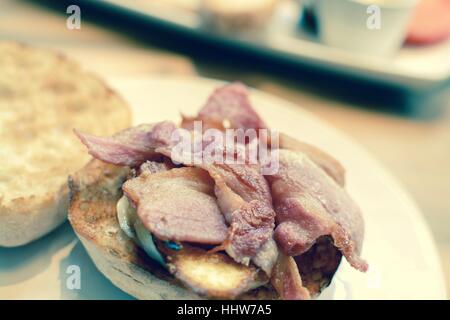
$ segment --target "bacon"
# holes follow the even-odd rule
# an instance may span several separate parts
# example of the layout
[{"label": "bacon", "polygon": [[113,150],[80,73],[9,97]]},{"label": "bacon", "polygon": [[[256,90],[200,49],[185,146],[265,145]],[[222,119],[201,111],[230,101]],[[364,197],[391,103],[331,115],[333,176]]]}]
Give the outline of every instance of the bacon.
[{"label": "bacon", "polygon": [[[277,246],[266,242],[273,242],[273,233],[275,218],[275,213],[272,209],[270,191],[267,182],[258,172],[256,168],[246,165],[239,166],[235,165],[210,165],[205,168],[209,173],[216,183],[215,192],[221,210],[230,226],[230,230],[228,238],[223,247],[229,255],[239,262],[247,265],[251,259],[267,273],[270,274],[278,254]],[[258,253],[263,250],[261,254]]]},{"label": "bacon", "polygon": [[[278,255],[278,249],[273,239],[273,231],[275,224],[275,213],[272,207],[272,201],[269,187],[266,180],[259,172],[259,167],[246,164],[239,164],[197,163],[193,164],[207,171],[215,183],[215,194],[222,213],[230,226],[227,240],[215,250],[225,250],[236,262],[248,265],[251,259],[269,275]],[[167,156],[174,156],[170,148],[159,148],[156,150]],[[173,160],[181,163],[190,156],[185,154]],[[191,166],[191,163],[184,163]]]},{"label": "bacon", "polygon": [[[221,211],[230,226],[227,238],[223,242],[215,251],[223,249],[236,261],[246,265],[252,260],[269,275],[278,255],[278,249],[273,239],[273,231],[275,224],[275,213],[273,209],[269,186],[264,178],[259,172],[259,167],[246,164],[238,165],[231,165],[212,163],[195,163],[196,167],[207,171],[215,183],[214,191]],[[183,162],[192,156],[186,153],[174,158],[171,147],[160,147],[155,150],[167,157],[171,157],[174,161],[188,165],[194,164]]]},{"label": "bacon", "polygon": [[153,173],[144,170],[139,177],[126,181],[123,185],[124,193],[136,207],[138,216],[146,228],[160,240],[182,241],[215,245],[220,244],[227,238],[227,227],[214,196],[214,183],[205,170],[185,167],[183,168],[175,168],[168,171]]},{"label": "bacon", "polygon": [[200,117],[196,116],[193,117],[182,114],[182,119],[180,127],[181,127],[187,130],[191,130],[191,131],[195,129],[195,122],[197,121],[201,121],[202,127],[202,131],[204,132],[209,129],[216,129],[222,131],[226,129],[222,120],[220,121],[215,120],[211,119],[201,119]]},{"label": "bacon", "polygon": [[280,150],[279,154],[280,168],[277,174],[270,176],[266,176],[271,186],[278,226],[275,231],[275,239],[283,252],[290,256],[300,255],[310,249],[319,236],[329,235],[333,238],[334,244],[343,254],[352,266],[361,271],[366,271],[368,267],[366,262],[359,257],[361,249],[364,229],[362,217],[359,208],[348,195],[345,190],[341,187],[303,153],[285,150]]},{"label": "bacon", "polygon": [[262,176],[248,166],[242,166],[238,168],[241,173],[246,168],[245,175],[235,175],[235,171],[229,170],[218,169],[218,166],[208,166],[207,170],[216,182],[215,192],[222,212],[225,216],[230,226],[228,238],[223,247],[228,254],[236,261],[247,265],[251,259],[257,265],[261,267],[266,273],[270,275],[274,264],[278,255],[278,249],[275,244],[273,238],[273,232],[275,224],[275,213],[271,204],[271,198],[267,183]]},{"label": "bacon", "polygon": [[264,243],[268,241],[272,236],[274,225],[274,217],[273,210],[263,205],[260,201],[255,200],[248,203],[244,202],[243,205],[231,213],[230,226],[231,226],[228,239],[229,243],[229,247],[226,249],[230,256],[231,256],[237,261],[248,265],[248,261],[255,256]]},{"label": "bacon", "polygon": [[246,165],[211,165],[206,168],[216,184],[215,193],[222,212],[230,225],[230,230],[228,238],[224,246],[225,251],[238,262],[246,264],[251,260],[270,275],[278,254],[278,249],[273,239],[273,231],[275,224],[275,213],[272,207],[270,191],[267,182],[259,172],[257,167]]},{"label": "bacon", "polygon": [[78,131],[74,130],[75,133],[82,142],[88,148],[88,152],[94,157],[108,163],[133,167],[136,167],[148,160],[155,160],[160,158],[160,154],[154,151],[156,148],[169,145],[171,144],[171,134],[176,128],[175,124],[165,121],[154,124],[144,124],[124,130],[111,137],[99,137]]},{"label": "bacon", "polygon": [[255,129],[266,128],[266,125],[260,116],[256,113],[251,104],[248,97],[248,90],[246,86],[240,83],[231,83],[215,90],[209,98],[196,117],[192,118],[184,117],[182,125],[184,128],[191,129],[194,120],[204,121],[204,129],[209,128],[213,128],[224,129],[228,127],[232,128],[247,129]]},{"label": "bacon", "polygon": [[311,160],[321,168],[342,187],[345,186],[345,170],[343,166],[334,158],[330,155],[318,148],[314,146],[307,143],[302,142],[287,135],[282,133],[278,135],[280,140],[279,142],[280,148],[292,150],[301,152],[308,156]]},{"label": "bacon", "polygon": [[[125,130],[111,137],[98,137],[74,130],[80,140],[86,145],[90,154],[105,162],[133,167],[139,176],[124,182],[123,189],[125,194],[137,209],[137,214],[144,225],[157,239],[205,244],[216,246],[212,251],[225,250],[227,254],[237,262],[249,266],[251,261],[271,278],[272,285],[283,299],[307,299],[319,293],[321,289],[329,283],[344,255],[351,265],[358,270],[366,271],[368,267],[366,262],[360,257],[364,228],[360,210],[343,188],[345,184],[345,171],[337,160],[317,148],[281,134],[279,142],[259,133],[231,149],[224,140],[210,151],[210,141],[198,140],[193,132],[195,121],[202,121],[202,130],[215,128],[225,135],[225,128],[246,130],[266,128],[266,124],[254,110],[249,101],[247,88],[238,82],[216,89],[196,117],[183,117],[181,127],[191,131],[178,131],[178,138],[191,137],[193,148],[185,150],[184,141],[180,146],[172,140],[177,127],[170,122],[142,125]],[[272,149],[268,151],[271,160],[279,160],[278,171],[262,176],[261,169],[267,164],[259,158],[260,163],[250,163],[249,149],[260,141],[267,142]],[[238,160],[238,164],[228,164],[229,159]],[[225,163],[216,161],[215,155],[220,157]],[[178,169],[174,163],[186,166]]]}]

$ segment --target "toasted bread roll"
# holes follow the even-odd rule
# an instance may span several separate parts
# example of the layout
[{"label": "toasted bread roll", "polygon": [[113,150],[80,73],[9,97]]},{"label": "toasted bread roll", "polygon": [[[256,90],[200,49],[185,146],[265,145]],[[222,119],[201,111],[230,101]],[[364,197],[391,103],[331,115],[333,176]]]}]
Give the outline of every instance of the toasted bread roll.
[{"label": "toasted bread roll", "polygon": [[126,103],[97,77],[81,69],[78,64],[58,53],[9,42],[0,42],[0,232],[0,246],[16,246],[25,244],[46,234],[64,221],[67,215],[68,197],[67,179],[68,175],[78,170],[88,161],[89,157],[72,132],[73,128],[88,130],[99,135],[109,135],[130,125],[131,115]]}]

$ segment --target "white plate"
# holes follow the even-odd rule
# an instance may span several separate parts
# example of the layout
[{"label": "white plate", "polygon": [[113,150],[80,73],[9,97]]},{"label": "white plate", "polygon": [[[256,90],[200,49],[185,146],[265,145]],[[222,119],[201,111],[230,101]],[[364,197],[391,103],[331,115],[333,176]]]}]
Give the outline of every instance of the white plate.
[{"label": "white plate", "polygon": [[[336,156],[347,168],[348,190],[363,210],[366,228],[363,256],[370,264],[370,271],[364,275],[353,269],[344,261],[341,265],[330,287],[323,292],[321,298],[336,299],[445,299],[444,279],[431,235],[417,207],[392,177],[369,155],[347,137],[295,105],[261,92],[252,91],[251,98],[257,110],[271,127],[318,146]],[[67,223],[50,235],[27,246],[12,249],[0,248],[0,299],[127,299],[132,298],[116,288],[97,271]],[[203,79],[148,78],[144,79],[119,79],[111,82],[130,103],[133,109],[135,123],[152,122],[168,119],[177,120],[181,110],[186,114],[194,114],[219,82]],[[81,268],[81,290],[69,290],[66,285],[68,277],[67,270],[72,264]]]}]

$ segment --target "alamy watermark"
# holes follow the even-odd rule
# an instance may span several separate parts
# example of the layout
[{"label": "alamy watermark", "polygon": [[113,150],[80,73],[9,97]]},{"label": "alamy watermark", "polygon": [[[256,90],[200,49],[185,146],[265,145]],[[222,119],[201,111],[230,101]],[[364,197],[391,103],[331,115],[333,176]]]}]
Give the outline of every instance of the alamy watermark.
[{"label": "alamy watermark", "polygon": [[369,5],[366,10],[366,12],[369,16],[366,21],[366,27],[371,30],[377,30],[381,29],[381,10],[379,6],[375,5]]},{"label": "alamy watermark", "polygon": [[66,272],[68,275],[66,279],[66,288],[70,290],[80,290],[81,288],[81,268],[77,265],[71,265],[67,267]]},{"label": "alamy watermark", "polygon": [[203,130],[203,125],[202,121],[194,121],[194,128],[192,131],[181,128],[173,131],[171,136],[173,148],[171,146],[171,159],[176,163],[181,163],[187,165],[233,164],[238,164],[259,165],[262,175],[272,175],[278,173],[279,163],[278,149],[279,147],[279,132],[266,129],[225,129],[225,131],[213,128]]},{"label": "alamy watermark", "polygon": [[67,29],[72,30],[80,30],[81,28],[81,10],[79,6],[75,5],[71,5],[67,7],[66,12],[69,15],[66,21],[66,25]]}]

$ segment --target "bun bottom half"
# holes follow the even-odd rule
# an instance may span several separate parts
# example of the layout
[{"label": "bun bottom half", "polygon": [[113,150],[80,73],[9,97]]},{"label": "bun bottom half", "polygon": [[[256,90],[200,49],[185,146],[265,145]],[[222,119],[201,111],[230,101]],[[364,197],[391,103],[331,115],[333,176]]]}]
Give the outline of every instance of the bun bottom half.
[{"label": "bun bottom half", "polygon": [[[99,271],[111,281],[117,287],[136,298],[144,300],[177,299],[202,299],[203,297],[186,288],[175,278],[157,263],[152,260],[121,230],[117,218],[116,205],[122,194],[121,186],[129,174],[129,169],[106,164],[98,160],[92,160],[80,171],[69,179],[70,196],[69,219],[78,237]],[[253,290],[238,298],[242,299],[277,299],[277,294],[270,288],[263,287]]]}]

